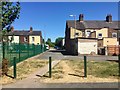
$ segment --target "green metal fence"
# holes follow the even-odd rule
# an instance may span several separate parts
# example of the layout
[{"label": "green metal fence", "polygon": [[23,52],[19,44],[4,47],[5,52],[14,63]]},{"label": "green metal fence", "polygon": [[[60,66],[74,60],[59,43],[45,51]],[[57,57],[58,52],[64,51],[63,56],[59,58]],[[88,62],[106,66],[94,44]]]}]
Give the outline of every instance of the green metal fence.
[{"label": "green metal fence", "polygon": [[0,41],[0,69],[2,65],[2,55],[3,57],[2,52],[2,43]]},{"label": "green metal fence", "polygon": [[44,45],[40,45],[28,44],[14,43],[3,43],[5,44],[1,46],[4,48],[4,52],[2,49],[3,53],[3,56],[7,59],[9,60],[9,65],[12,66],[13,64],[13,58],[16,57],[16,63],[20,62],[26,59],[36,55],[44,52],[45,50],[46,52],[46,46]]}]

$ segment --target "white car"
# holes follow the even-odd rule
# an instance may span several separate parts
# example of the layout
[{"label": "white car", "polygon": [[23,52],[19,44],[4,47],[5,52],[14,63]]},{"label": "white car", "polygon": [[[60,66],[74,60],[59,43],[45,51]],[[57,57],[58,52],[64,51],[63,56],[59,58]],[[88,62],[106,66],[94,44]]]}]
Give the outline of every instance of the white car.
[{"label": "white car", "polygon": [[46,45],[46,49],[49,50],[49,45]]}]

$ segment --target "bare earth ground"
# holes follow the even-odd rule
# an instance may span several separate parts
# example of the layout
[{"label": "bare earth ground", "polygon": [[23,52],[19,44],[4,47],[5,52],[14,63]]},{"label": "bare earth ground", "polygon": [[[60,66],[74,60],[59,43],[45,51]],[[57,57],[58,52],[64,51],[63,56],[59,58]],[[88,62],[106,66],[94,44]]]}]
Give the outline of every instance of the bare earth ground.
[{"label": "bare earth ground", "polygon": [[81,74],[75,74],[77,73],[73,70],[72,66],[70,66],[68,65],[68,61],[64,60],[61,60],[61,62],[55,66],[52,72],[52,78],[45,77],[48,76],[48,73],[43,77],[39,79],[40,82],[45,83],[75,83],[88,82],[92,83],[92,82],[96,83],[94,82],[118,82],[118,79],[116,78],[102,78],[96,77],[92,75],[88,75],[87,78],[85,78],[83,77],[84,73],[84,69],[81,70]]}]

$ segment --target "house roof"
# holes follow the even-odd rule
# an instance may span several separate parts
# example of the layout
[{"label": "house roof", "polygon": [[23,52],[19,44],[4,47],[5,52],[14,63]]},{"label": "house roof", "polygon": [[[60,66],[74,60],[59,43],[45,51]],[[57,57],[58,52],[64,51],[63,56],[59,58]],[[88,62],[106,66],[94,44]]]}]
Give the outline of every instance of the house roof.
[{"label": "house roof", "polygon": [[10,35],[14,35],[18,36],[23,35],[31,35],[38,36],[42,36],[41,31],[30,31],[32,32],[28,31],[24,31],[16,30],[7,34]]},{"label": "house roof", "polygon": [[[118,23],[120,23],[120,21],[115,21],[109,22],[103,21],[93,20],[89,20],[80,22],[78,19],[76,22],[76,29],[97,29],[106,27],[116,29],[120,29],[120,26],[119,28]],[[74,20],[70,20],[68,21],[67,22],[68,28],[72,27],[75,28],[75,24]]]},{"label": "house roof", "polygon": [[[76,24],[76,29],[85,29],[84,23],[83,25],[81,21],[80,23],[77,19]],[[69,20],[66,22],[69,29],[71,27],[75,28],[75,24],[74,20]]]}]

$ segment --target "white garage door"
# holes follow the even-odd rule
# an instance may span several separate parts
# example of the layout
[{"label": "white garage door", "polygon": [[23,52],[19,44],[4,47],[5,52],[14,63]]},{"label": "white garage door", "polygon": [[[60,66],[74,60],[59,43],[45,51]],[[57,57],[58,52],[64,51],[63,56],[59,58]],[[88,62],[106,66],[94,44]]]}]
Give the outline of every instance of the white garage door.
[{"label": "white garage door", "polygon": [[78,53],[83,54],[90,54],[91,52],[95,52],[97,55],[97,42],[78,42]]}]

